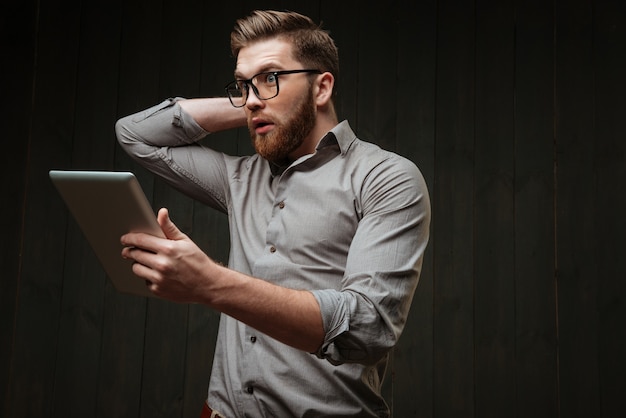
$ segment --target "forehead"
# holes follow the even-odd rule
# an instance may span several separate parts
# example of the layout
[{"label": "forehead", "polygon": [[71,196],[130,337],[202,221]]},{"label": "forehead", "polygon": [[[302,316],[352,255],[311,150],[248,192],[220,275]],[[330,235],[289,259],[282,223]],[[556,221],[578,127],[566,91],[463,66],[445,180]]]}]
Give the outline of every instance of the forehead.
[{"label": "forehead", "polygon": [[256,41],[243,48],[239,52],[235,72],[236,78],[247,78],[264,71],[287,69],[296,69],[300,67],[290,68],[299,64],[293,57],[291,43],[281,38],[271,38],[271,39]]}]

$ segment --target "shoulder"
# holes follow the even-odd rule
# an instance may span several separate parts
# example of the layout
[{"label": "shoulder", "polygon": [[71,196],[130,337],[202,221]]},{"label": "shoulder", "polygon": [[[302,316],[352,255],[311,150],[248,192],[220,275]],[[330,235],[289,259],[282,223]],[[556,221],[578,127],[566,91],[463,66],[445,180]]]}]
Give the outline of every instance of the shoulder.
[{"label": "shoulder", "polygon": [[383,149],[374,143],[363,140],[358,137],[351,128],[348,122],[344,120],[333,128],[330,132],[332,135],[325,137],[321,142],[329,142],[331,137],[338,145],[342,156],[351,167],[357,169],[366,170],[374,168],[380,165],[389,166],[398,170],[406,170],[414,172],[419,171],[414,163],[408,159],[391,151]]},{"label": "shoulder", "polygon": [[419,180],[423,180],[422,174],[416,164],[408,158],[391,151],[383,149],[379,146],[371,142],[364,141],[357,138],[353,143],[350,151],[347,156],[361,171],[366,171],[368,177],[375,175],[394,178],[393,177],[399,176]]},{"label": "shoulder", "polygon": [[409,159],[394,152],[386,150],[373,143],[357,139],[352,143],[350,151],[346,155],[352,168],[353,180],[361,210],[365,213],[389,213],[404,208],[411,207],[416,210],[425,211],[429,205],[429,194],[425,180],[421,172],[415,163]]}]

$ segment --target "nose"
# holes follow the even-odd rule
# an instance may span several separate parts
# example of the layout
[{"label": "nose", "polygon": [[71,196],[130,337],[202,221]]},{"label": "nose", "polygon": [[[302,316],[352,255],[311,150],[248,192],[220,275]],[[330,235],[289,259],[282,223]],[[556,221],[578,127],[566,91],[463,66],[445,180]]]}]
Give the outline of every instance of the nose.
[{"label": "nose", "polygon": [[256,90],[254,88],[250,87],[248,91],[246,102],[246,107],[252,110],[252,109],[256,109],[264,106],[264,100],[260,100],[258,97]]}]

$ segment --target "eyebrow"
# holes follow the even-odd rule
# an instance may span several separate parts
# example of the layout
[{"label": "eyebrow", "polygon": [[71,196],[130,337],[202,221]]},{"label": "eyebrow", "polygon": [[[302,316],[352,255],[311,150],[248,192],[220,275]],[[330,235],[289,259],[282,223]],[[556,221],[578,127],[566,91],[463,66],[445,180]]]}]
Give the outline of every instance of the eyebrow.
[{"label": "eyebrow", "polygon": [[[268,72],[279,71],[283,68],[282,67],[276,63],[272,62],[265,65],[252,75],[253,76],[258,74]],[[235,79],[239,80],[246,79],[242,74],[236,71],[235,71],[234,75]]]}]

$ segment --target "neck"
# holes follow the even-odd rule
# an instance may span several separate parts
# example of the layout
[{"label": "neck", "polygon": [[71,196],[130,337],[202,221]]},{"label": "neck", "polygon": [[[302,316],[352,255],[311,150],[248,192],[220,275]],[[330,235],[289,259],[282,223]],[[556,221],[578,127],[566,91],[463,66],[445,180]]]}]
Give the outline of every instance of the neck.
[{"label": "neck", "polygon": [[300,146],[289,155],[289,160],[294,161],[302,156],[315,153],[316,148],[320,140],[325,136],[327,132],[334,128],[339,123],[333,107],[328,111],[318,111],[316,122],[313,128]]}]

